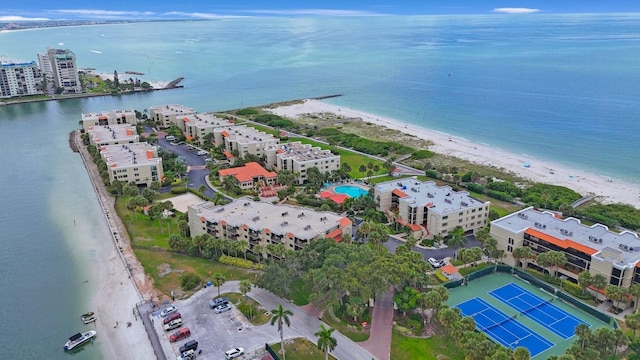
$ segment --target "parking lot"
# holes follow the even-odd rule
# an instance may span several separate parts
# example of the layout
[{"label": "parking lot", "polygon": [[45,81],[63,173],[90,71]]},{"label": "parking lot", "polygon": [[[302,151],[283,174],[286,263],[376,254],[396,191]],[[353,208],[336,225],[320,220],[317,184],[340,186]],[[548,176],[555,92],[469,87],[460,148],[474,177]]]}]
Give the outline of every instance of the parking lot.
[{"label": "parking lot", "polygon": [[245,355],[237,359],[258,359],[265,354],[264,347],[265,342],[273,343],[279,341],[279,335],[276,327],[266,324],[257,327],[252,325],[237,308],[232,304],[232,310],[217,314],[209,307],[209,302],[212,298],[217,297],[217,288],[209,287],[200,291],[187,300],[174,302],[182,316],[183,323],[182,328],[187,327],[191,330],[191,336],[173,343],[169,342],[169,336],[179,329],[164,331],[160,314],[162,307],[150,315],[167,359],[175,359],[179,354],[178,348],[190,340],[198,340],[198,351],[203,350],[196,359],[224,359],[224,352],[233,348],[240,347],[245,348]]}]

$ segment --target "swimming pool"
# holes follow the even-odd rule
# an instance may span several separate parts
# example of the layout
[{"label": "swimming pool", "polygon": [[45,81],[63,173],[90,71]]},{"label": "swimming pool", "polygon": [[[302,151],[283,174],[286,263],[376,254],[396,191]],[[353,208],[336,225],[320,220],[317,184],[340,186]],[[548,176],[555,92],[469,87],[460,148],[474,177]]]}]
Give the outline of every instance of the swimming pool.
[{"label": "swimming pool", "polygon": [[347,185],[340,185],[342,186],[338,186],[333,189],[335,193],[345,194],[353,198],[357,198],[364,195],[368,194],[368,191],[362,188],[357,186]]}]

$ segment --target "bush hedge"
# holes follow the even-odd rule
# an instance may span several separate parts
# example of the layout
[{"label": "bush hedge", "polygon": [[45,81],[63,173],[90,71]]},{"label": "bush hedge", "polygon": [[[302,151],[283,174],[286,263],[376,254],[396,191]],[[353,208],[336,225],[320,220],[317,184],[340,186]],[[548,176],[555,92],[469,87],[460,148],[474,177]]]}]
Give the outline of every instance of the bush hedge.
[{"label": "bush hedge", "polygon": [[264,264],[254,264],[252,261],[234,257],[226,255],[222,255],[218,260],[220,263],[230,265],[237,266],[242,268],[251,269],[264,269]]}]

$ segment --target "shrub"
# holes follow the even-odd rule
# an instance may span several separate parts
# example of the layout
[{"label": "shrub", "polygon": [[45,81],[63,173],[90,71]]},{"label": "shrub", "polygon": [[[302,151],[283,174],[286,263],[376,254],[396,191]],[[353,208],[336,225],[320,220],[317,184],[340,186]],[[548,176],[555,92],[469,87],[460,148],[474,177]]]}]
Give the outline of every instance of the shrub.
[{"label": "shrub", "polygon": [[485,188],[481,185],[476,183],[471,182],[466,184],[466,188],[470,191],[477,193],[482,194],[485,192]]},{"label": "shrub", "polygon": [[432,170],[430,169],[425,171],[425,175],[430,178],[437,179],[441,178],[440,177],[440,175],[436,170]]},{"label": "shrub", "polygon": [[449,278],[448,278],[443,274],[441,269],[437,269],[435,273],[436,277],[441,283],[445,283],[449,281]]},{"label": "shrub", "polygon": [[230,265],[237,266],[243,268],[250,269],[256,267],[252,261],[239,258],[233,257],[226,255],[222,255],[218,260],[220,263]]},{"label": "shrub", "polygon": [[245,109],[241,109],[236,112],[237,115],[255,115],[259,113],[260,112],[256,109],[252,108],[243,108]]},{"label": "shrub", "polygon": [[182,274],[181,283],[182,289],[186,291],[195,289],[195,288],[199,286],[201,282],[202,281],[200,277],[194,273],[187,273],[183,275]]},{"label": "shrub", "polygon": [[423,160],[434,156],[435,154],[432,152],[428,150],[420,150],[413,152],[411,155],[411,159],[414,160]]},{"label": "shrub", "polygon": [[187,190],[186,186],[176,186],[172,187],[171,190],[170,190],[172,194],[182,194],[187,193],[188,189]]}]

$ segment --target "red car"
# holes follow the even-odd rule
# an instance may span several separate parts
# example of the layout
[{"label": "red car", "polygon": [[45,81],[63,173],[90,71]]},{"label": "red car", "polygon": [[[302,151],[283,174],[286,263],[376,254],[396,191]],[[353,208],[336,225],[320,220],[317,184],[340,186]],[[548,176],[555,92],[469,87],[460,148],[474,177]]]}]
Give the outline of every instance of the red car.
[{"label": "red car", "polygon": [[179,330],[172,334],[171,334],[169,338],[170,342],[175,342],[188,337],[191,335],[190,328],[186,327]]},{"label": "red car", "polygon": [[170,315],[163,319],[163,324],[165,324],[165,325],[170,322],[176,319],[181,318],[181,314],[179,313],[174,313]]}]

